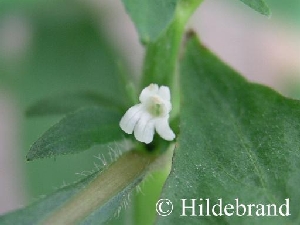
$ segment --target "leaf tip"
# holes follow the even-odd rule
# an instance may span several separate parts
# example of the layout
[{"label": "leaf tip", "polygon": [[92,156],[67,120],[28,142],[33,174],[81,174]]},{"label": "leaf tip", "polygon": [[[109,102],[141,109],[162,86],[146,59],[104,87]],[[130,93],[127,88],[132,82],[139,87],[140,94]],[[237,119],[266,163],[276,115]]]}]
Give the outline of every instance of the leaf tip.
[{"label": "leaf tip", "polygon": [[150,37],[148,36],[142,36],[144,37],[140,37],[140,42],[143,46],[147,46],[150,42]]},{"label": "leaf tip", "polygon": [[197,35],[195,31],[191,29],[189,29],[185,34],[183,41],[183,46],[186,46],[188,42],[189,42],[193,39],[197,38]]},{"label": "leaf tip", "polygon": [[28,153],[26,156],[26,161],[29,162],[33,160],[33,159]]},{"label": "leaf tip", "polygon": [[255,10],[257,11],[268,18],[272,18],[271,17],[272,14],[270,9],[266,4],[265,7],[262,11]]},{"label": "leaf tip", "polygon": [[33,151],[34,145],[32,145],[29,150],[29,151],[26,156],[26,161],[29,162],[35,160],[37,157],[38,159],[37,154],[36,156],[34,149]]},{"label": "leaf tip", "polygon": [[268,17],[269,19],[271,16],[271,11],[268,5],[262,0],[256,0],[252,1],[248,0],[239,0],[242,2],[246,5],[248,6],[257,12],[263,15]]},{"label": "leaf tip", "polygon": [[272,13],[270,9],[268,9],[268,11],[265,15],[265,17],[266,15],[269,20],[272,16]]},{"label": "leaf tip", "polygon": [[185,36],[185,40],[188,40],[195,37],[196,36],[197,36],[196,32],[194,30],[190,29],[186,32]]}]

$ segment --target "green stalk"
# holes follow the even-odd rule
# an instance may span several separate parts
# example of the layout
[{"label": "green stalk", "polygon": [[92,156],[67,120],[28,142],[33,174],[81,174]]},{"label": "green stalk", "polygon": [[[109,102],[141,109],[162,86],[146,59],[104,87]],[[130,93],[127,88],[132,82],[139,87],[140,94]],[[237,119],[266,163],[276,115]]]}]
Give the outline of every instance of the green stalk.
[{"label": "green stalk", "polygon": [[149,166],[156,158],[155,156],[138,151],[132,151],[123,155],[115,162],[102,172],[84,189],[56,211],[48,216],[43,222],[42,224],[48,225],[57,224],[75,224],[81,221],[89,215],[104,205],[113,197],[123,190],[133,182],[138,179],[148,171]]},{"label": "green stalk", "polygon": [[149,43],[146,47],[146,53],[143,68],[143,72],[142,83],[140,89],[142,89],[152,83],[169,86],[171,90],[172,101],[172,105],[171,120],[177,117],[179,113],[179,88],[178,79],[176,75],[177,67],[181,44],[185,29],[185,25],[190,17],[200,4],[204,0],[180,0],[177,6],[175,13],[174,18],[167,30],[153,43]]},{"label": "green stalk", "polygon": [[162,85],[172,86],[178,57],[182,38],[183,37],[185,25],[192,14],[198,6],[203,0],[181,0],[178,4],[175,13],[174,18],[169,27],[165,32],[161,34],[157,41],[150,43],[146,46],[146,54],[144,62],[143,73],[142,88],[146,87],[151,83],[156,83]]},{"label": "green stalk", "polygon": [[134,201],[136,206],[134,212],[135,216],[135,224],[139,224],[148,225],[154,224],[157,214],[155,210],[156,203],[159,199],[160,194],[162,190],[164,184],[170,172],[170,165],[167,166],[169,167],[158,171],[154,171],[150,176],[151,177],[147,178],[141,186],[141,192],[136,195]]}]

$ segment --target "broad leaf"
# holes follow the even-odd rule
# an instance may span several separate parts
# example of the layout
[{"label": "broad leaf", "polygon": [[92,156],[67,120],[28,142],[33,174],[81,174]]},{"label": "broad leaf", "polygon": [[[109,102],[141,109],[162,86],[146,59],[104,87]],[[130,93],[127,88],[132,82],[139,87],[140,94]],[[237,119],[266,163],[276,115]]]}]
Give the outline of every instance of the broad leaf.
[{"label": "broad leaf", "polygon": [[146,43],[154,41],[170,23],[174,15],[176,5],[179,0],[163,0],[165,1],[157,0],[122,0],[128,13],[131,17],[137,28],[141,40]]},{"label": "broad leaf", "polygon": [[40,224],[102,224],[117,214],[128,200],[128,196],[133,189],[138,185],[147,173],[149,166],[155,159],[155,157],[136,151],[131,151],[126,153],[104,170],[97,172],[74,184],[61,188],[54,193],[25,208],[16,211],[0,217],[0,224],[31,224],[29,225]]},{"label": "broad leaf", "polygon": [[42,99],[29,107],[26,111],[26,116],[40,116],[58,114],[63,114],[71,112],[83,107],[92,106],[102,106],[109,108],[118,109],[119,107],[104,97],[95,92],[87,91],[85,92],[67,93],[54,96]]},{"label": "broad leaf", "polygon": [[119,121],[122,115],[114,111],[99,107],[89,107],[69,114],[59,122],[47,131],[32,145],[28,154],[27,155],[27,160],[29,161],[37,158],[41,158],[73,153],[85,150],[96,144],[104,144],[122,139],[123,133],[119,126]]},{"label": "broad leaf", "polygon": [[265,2],[263,1],[265,0],[239,0],[242,2],[263,15],[269,16],[271,13],[269,8]]},{"label": "broad leaf", "polygon": [[[161,198],[170,199],[174,205],[173,213],[167,217],[159,217],[157,224],[269,224],[299,224],[300,178],[300,105],[298,101],[288,99],[267,87],[261,85],[250,83],[222,62],[208,50],[198,42],[197,37],[193,36],[188,41],[185,55],[181,67],[180,82],[182,98],[181,103],[181,120],[179,142],[174,154],[172,170],[163,190]],[[218,203],[218,198],[223,200],[223,209],[226,204],[236,204],[235,199],[241,204],[276,204],[278,214],[278,208],[288,198],[290,202],[290,216],[256,216],[256,208],[252,209],[252,216],[206,216],[206,202],[199,199],[210,199],[210,215],[212,215],[212,205]],[[182,198],[187,199],[186,203],[187,207],[192,205],[191,199],[196,199],[195,214],[200,215],[199,203],[203,205],[203,216],[182,216]],[[192,215],[191,209],[186,209],[186,215]],[[244,212],[240,207],[239,212]]]}]

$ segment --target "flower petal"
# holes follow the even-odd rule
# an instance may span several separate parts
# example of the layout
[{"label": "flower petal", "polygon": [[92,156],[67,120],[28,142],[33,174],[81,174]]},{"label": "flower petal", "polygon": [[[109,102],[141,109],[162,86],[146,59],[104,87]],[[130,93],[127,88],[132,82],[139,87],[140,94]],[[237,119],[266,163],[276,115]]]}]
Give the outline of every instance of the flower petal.
[{"label": "flower petal", "polygon": [[157,118],[155,121],[155,127],[158,134],[164,139],[168,141],[172,141],[175,137],[175,136],[174,132],[170,128],[168,120],[169,116],[166,116],[162,118]]},{"label": "flower petal", "polygon": [[153,139],[155,127],[154,129],[154,121],[151,115],[145,112],[146,113],[143,113],[136,125],[134,131],[134,135],[137,140],[144,143],[149,144]]},{"label": "flower petal", "polygon": [[[172,109],[172,105],[170,101],[164,101],[163,104],[165,114],[166,114],[168,115],[169,113]],[[167,115],[165,115],[163,115],[165,116]]]},{"label": "flower petal", "polygon": [[161,86],[158,91],[158,95],[166,101],[170,101],[170,91],[169,87],[165,86]]},{"label": "flower petal", "polygon": [[132,133],[137,122],[140,118],[143,112],[143,108],[142,104],[138,104],[134,106],[130,107],[122,118],[119,124],[121,128],[124,132],[128,134],[132,134]]},{"label": "flower petal", "polygon": [[159,89],[157,84],[150,84],[149,86],[143,89],[139,97],[140,102],[142,102],[142,103],[147,101],[150,97],[156,94],[157,94],[157,93]]}]

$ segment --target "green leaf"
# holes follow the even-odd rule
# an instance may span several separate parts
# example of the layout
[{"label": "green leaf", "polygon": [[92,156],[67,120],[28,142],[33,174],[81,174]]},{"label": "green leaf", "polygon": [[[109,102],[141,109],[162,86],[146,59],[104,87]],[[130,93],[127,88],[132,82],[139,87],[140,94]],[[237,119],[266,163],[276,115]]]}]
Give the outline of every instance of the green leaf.
[{"label": "green leaf", "polygon": [[170,23],[173,17],[175,11],[176,5],[179,0],[163,0],[165,1],[157,0],[122,0],[125,7],[128,13],[131,17],[136,26],[141,40],[146,43],[154,41]]},{"label": "green leaf", "polygon": [[84,188],[95,178],[96,174],[93,174],[72,185],[67,186],[59,189],[54,193],[25,208],[12,212],[0,217],[0,225],[19,224],[36,224],[50,213],[58,208],[63,204],[68,201],[69,197],[70,199]]},{"label": "green leaf", "polygon": [[47,131],[32,145],[28,154],[27,155],[27,160],[29,161],[34,159],[55,156],[63,154],[67,154],[74,153],[85,150],[96,144],[103,144],[120,140],[124,135],[119,126],[119,122],[121,118],[121,115],[115,111],[108,109],[97,107],[89,107],[69,114],[59,122]]},{"label": "green leaf", "polygon": [[30,106],[26,111],[26,115],[31,117],[32,116],[41,116],[48,115],[63,114],[71,112],[83,107],[92,106],[102,106],[109,108],[118,109],[119,107],[111,102],[111,101],[102,96],[97,93],[89,91],[84,92],[68,93],[61,94],[43,99]]},{"label": "green leaf", "polygon": [[270,16],[271,14],[270,10],[267,4],[262,0],[239,0],[242,2],[263,15]]},{"label": "green leaf", "polygon": [[[299,224],[300,212],[299,202],[300,198],[299,186],[300,182],[300,105],[298,101],[285,98],[269,88],[258,84],[249,83],[236,72],[222,62],[201,44],[193,34],[188,41],[185,55],[181,65],[180,83],[181,89],[181,108],[180,133],[178,146],[174,153],[172,169],[164,187],[161,197],[169,199],[173,202],[174,208],[172,214],[167,217],[159,217],[157,224],[270,224]],[[182,216],[182,198],[187,199],[187,205],[192,205],[190,199],[196,199],[195,213],[199,215],[199,204],[203,205],[203,214],[206,215],[206,202],[199,199],[210,199],[210,209],[221,198],[224,204],[235,204],[236,197],[243,204],[275,204],[280,207],[288,197],[290,201],[290,216],[285,217],[281,216],[259,217],[254,214],[254,216]],[[186,214],[191,215],[191,210],[187,209]]]},{"label": "green leaf", "polygon": [[150,164],[157,158],[137,151],[131,151],[126,153],[104,170],[97,172],[74,184],[61,188],[54,193],[25,208],[16,211],[0,217],[0,224],[4,225],[9,224],[31,224],[29,225],[40,224],[102,224],[114,216],[116,216],[122,205],[126,204],[127,198],[130,193],[141,181],[147,173]]}]

